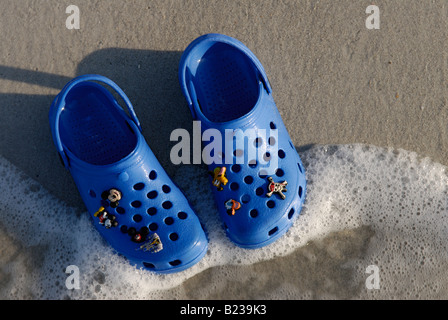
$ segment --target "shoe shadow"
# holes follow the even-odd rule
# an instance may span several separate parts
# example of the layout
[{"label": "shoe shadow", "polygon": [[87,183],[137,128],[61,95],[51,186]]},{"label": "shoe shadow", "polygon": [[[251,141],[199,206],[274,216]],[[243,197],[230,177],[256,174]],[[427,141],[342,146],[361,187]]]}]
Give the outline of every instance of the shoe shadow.
[{"label": "shoe shadow", "polygon": [[[170,133],[177,128],[184,128],[192,133],[192,118],[181,91],[178,79],[178,66],[182,52],[174,51],[158,51],[111,48],[96,51],[84,58],[77,67],[76,76],[89,73],[101,74],[111,79],[125,91],[133,105],[141,124],[147,143],[171,177],[177,168],[170,162]],[[49,192],[73,207],[85,210],[84,204],[68,171],[61,165],[52,140],[48,118],[48,112],[54,95],[37,95],[0,93],[0,127],[4,135],[0,141],[0,154],[13,164],[46,188]],[[37,71],[25,70],[6,66],[0,66],[0,78],[59,90],[73,78]]]}]

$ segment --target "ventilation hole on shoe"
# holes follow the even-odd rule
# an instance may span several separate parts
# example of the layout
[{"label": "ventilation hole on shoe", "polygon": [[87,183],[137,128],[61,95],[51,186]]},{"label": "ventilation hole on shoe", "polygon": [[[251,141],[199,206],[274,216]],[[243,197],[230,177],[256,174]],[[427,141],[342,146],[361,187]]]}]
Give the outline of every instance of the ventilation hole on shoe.
[{"label": "ventilation hole on shoe", "polygon": [[148,226],[149,230],[150,230],[154,232],[155,231],[158,229],[158,225],[156,223],[152,223]]},{"label": "ventilation hole on shoe", "polygon": [[241,202],[245,204],[249,202],[250,200],[250,196],[248,194],[244,194],[241,198]]},{"label": "ventilation hole on shoe", "polygon": [[270,122],[270,128],[272,129],[276,129],[276,126],[274,122]]},{"label": "ventilation hole on shoe", "polygon": [[89,194],[91,196],[89,197],[96,198],[96,194],[93,190],[89,190]]},{"label": "ventilation hole on shoe", "polygon": [[230,189],[234,191],[235,191],[239,189],[239,184],[235,182],[232,182],[230,185]]},{"label": "ventilation hole on shoe", "polygon": [[155,267],[155,265],[151,263],[145,262],[143,262],[143,264],[146,268],[150,269],[154,269]]},{"label": "ventilation hole on shoe", "polygon": [[156,171],[152,170],[149,175],[149,179],[154,180],[157,178],[157,175]]},{"label": "ventilation hole on shoe", "polygon": [[136,200],[137,201],[133,201],[131,204],[132,207],[137,208],[141,207],[142,203],[140,201]]},{"label": "ventilation hole on shoe", "polygon": [[298,194],[301,199],[302,195],[302,188],[303,187],[299,186],[298,193]]},{"label": "ventilation hole on shoe", "polygon": [[274,235],[278,230],[278,227],[275,227],[269,231],[268,234],[270,236]]},{"label": "ventilation hole on shoe", "polygon": [[288,214],[288,219],[292,219],[292,217],[293,217],[295,212],[294,208],[291,208],[291,209]]},{"label": "ventilation hole on shoe", "polygon": [[272,146],[275,145],[276,141],[275,137],[271,136],[270,138],[269,136],[268,143],[271,147]]},{"label": "ventilation hole on shoe", "polygon": [[167,225],[172,225],[174,223],[174,219],[172,217],[168,217],[164,219],[164,223]]},{"label": "ventilation hole on shoe", "polygon": [[300,173],[303,173],[303,170],[299,162],[298,165],[298,166]]},{"label": "ventilation hole on shoe", "polygon": [[234,164],[233,166],[232,164],[231,170],[236,173],[240,172],[241,170],[241,166],[238,164]]},{"label": "ventilation hole on shoe", "polygon": [[179,238],[179,237],[177,233],[172,233],[169,235],[169,239],[173,241],[177,241]]},{"label": "ventilation hole on shoe", "polygon": [[235,149],[233,153],[235,157],[239,157],[243,156],[244,153],[243,150],[239,149]]},{"label": "ventilation hole on shoe", "polygon": [[141,222],[142,218],[142,216],[138,214],[137,214],[132,217],[133,221],[137,222]]},{"label": "ventilation hole on shoe", "polygon": [[256,189],[256,195],[260,196],[264,194],[264,189],[261,187],[260,187]]},{"label": "ventilation hole on shoe", "polygon": [[253,181],[254,180],[252,176],[247,176],[244,178],[244,182],[247,184],[251,184]]},{"label": "ventilation hole on shoe", "polygon": [[263,170],[260,170],[258,174],[260,178],[265,179],[267,176],[267,171],[265,169],[261,169]]},{"label": "ventilation hole on shoe", "polygon": [[163,185],[162,187],[162,191],[165,193],[169,193],[171,190],[171,188],[167,185]]},{"label": "ventilation hole on shoe", "polygon": [[271,154],[268,152],[266,152],[263,156],[264,161],[265,161],[267,162],[271,160]]},{"label": "ventilation hole on shoe", "polygon": [[141,228],[140,231],[141,234],[147,235],[149,234],[149,230],[148,227],[145,226]]},{"label": "ventilation hole on shoe", "polygon": [[120,230],[121,232],[126,234],[128,231],[128,229],[126,225],[122,225],[120,228]]},{"label": "ventilation hole on shoe", "polygon": [[257,164],[257,161],[255,160],[250,160],[248,164],[250,168],[256,168]]},{"label": "ventilation hole on shoe", "polygon": [[267,203],[267,206],[272,209],[273,208],[275,207],[275,201],[271,200],[270,199]]},{"label": "ventilation hole on shoe", "polygon": [[181,211],[181,213],[180,211],[177,215],[179,219],[184,220],[188,217],[187,213]]},{"label": "ventilation hole on shoe", "polygon": [[182,262],[179,260],[175,260],[168,263],[172,266],[177,266],[181,264]]},{"label": "ventilation hole on shoe", "polygon": [[295,150],[295,148],[292,142],[290,140],[289,143],[292,149]]},{"label": "ventilation hole on shoe", "polygon": [[158,194],[157,191],[152,191],[148,193],[147,196],[149,199],[154,199],[156,198]]},{"label": "ventilation hole on shoe", "polygon": [[278,155],[281,159],[285,158],[286,154],[285,153],[281,148],[278,152]]},{"label": "ventilation hole on shoe", "polygon": [[147,213],[151,216],[153,216],[157,213],[157,209],[154,207],[150,207],[152,208],[147,209]]},{"label": "ventilation hole on shoe", "polygon": [[125,209],[121,207],[118,207],[115,209],[117,213],[122,214],[126,213],[125,212]]},{"label": "ventilation hole on shoe", "polygon": [[130,236],[134,236],[136,233],[136,229],[133,227],[132,227],[127,230],[127,234]]},{"label": "ventilation hole on shoe", "polygon": [[144,183],[138,183],[134,185],[133,188],[135,190],[140,190],[144,189],[145,185]]},{"label": "ventilation hole on shoe", "polygon": [[250,216],[253,218],[256,218],[258,215],[258,211],[256,209],[252,209],[250,212]]},{"label": "ventilation hole on shoe", "polygon": [[165,209],[170,209],[172,207],[172,203],[170,201],[166,201],[162,203],[162,207]]},{"label": "ventilation hole on shoe", "polygon": [[254,141],[254,145],[257,149],[258,148],[261,146],[262,146],[263,142],[263,139],[259,137],[257,137]]},{"label": "ventilation hole on shoe", "polygon": [[104,201],[105,200],[108,198],[109,194],[109,190],[105,190],[107,191],[103,191],[101,195],[101,197]]},{"label": "ventilation hole on shoe", "polygon": [[284,171],[281,169],[279,167],[276,171],[276,175],[279,177],[282,177],[284,175]]}]

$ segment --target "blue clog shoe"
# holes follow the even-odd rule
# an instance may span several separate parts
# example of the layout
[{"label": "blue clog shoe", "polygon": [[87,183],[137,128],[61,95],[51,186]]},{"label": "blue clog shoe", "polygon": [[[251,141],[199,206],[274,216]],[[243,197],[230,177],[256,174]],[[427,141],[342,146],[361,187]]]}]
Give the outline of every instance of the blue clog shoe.
[{"label": "blue clog shoe", "polygon": [[196,39],[187,47],[181,59],[179,69],[179,77],[181,88],[189,106],[194,120],[200,121],[204,144],[203,159],[209,166],[211,187],[225,229],[229,238],[238,245],[245,248],[258,248],[272,243],[287,231],[301,211],[306,191],[306,183],[304,167],[286,129],[272,96],[272,90],[263,67],[254,54],[241,42],[231,37],[219,34],[207,34]]},{"label": "blue clog shoe", "polygon": [[[181,190],[173,183],[152,152],[141,133],[141,127],[128,97],[112,80],[99,75],[84,75],[71,80],[55,98],[51,106],[49,117],[53,139],[63,165],[69,170],[98,231],[111,246],[121,255],[125,256],[132,264],[161,273],[169,273],[183,270],[197,263],[206,254],[208,242],[204,231],[196,215]],[[126,105],[129,116],[123,109],[105,85],[114,90]]]}]

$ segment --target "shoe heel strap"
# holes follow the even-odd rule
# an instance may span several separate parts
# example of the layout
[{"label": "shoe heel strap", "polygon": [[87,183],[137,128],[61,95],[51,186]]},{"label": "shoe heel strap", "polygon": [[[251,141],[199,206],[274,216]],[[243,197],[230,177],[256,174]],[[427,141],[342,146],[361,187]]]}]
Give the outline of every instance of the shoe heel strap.
[{"label": "shoe heel strap", "polygon": [[61,161],[66,168],[70,167],[70,163],[62,144],[59,132],[59,121],[61,113],[65,105],[65,100],[68,93],[79,83],[87,81],[96,81],[109,86],[122,98],[132,120],[140,131],[142,131],[140,123],[136,115],[132,105],[129,99],[119,86],[106,77],[94,74],[87,74],[75,78],[68,82],[56,97],[51,107],[49,116],[53,138],[55,144],[60,157]]}]

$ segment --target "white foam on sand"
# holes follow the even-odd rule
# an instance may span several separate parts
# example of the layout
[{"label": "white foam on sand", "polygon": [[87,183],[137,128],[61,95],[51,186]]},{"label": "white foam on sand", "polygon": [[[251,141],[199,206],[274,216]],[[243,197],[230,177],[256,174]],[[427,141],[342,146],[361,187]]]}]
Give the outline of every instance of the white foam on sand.
[{"label": "white foam on sand", "polygon": [[[353,267],[359,269],[359,283],[365,282],[367,265],[376,265],[380,268],[381,290],[365,290],[365,297],[394,298],[398,290],[409,290],[409,297],[420,291],[420,297],[432,297],[445,293],[448,229],[447,204],[447,181],[446,167],[408,151],[387,149],[363,145],[342,145],[337,146],[317,146],[300,154],[306,169],[308,184],[306,204],[301,214],[287,234],[273,244],[257,250],[244,250],[233,245],[226,237],[218,217],[206,174],[201,168],[193,166],[180,167],[174,179],[180,186],[195,208],[208,233],[209,251],[197,265],[183,272],[167,275],[158,275],[146,270],[137,270],[112,251],[95,230],[87,213],[80,214],[57,199],[6,160],[0,156],[0,298],[5,299],[95,299],[157,299],[163,290],[177,286],[198,273],[211,267],[233,264],[251,264],[285,255],[315,239],[321,239],[332,232],[369,225],[375,233],[364,258]],[[80,273],[80,289],[67,289],[65,281],[69,275],[64,272],[69,265],[78,265]],[[287,287],[272,298],[282,299],[288,296]]]}]

